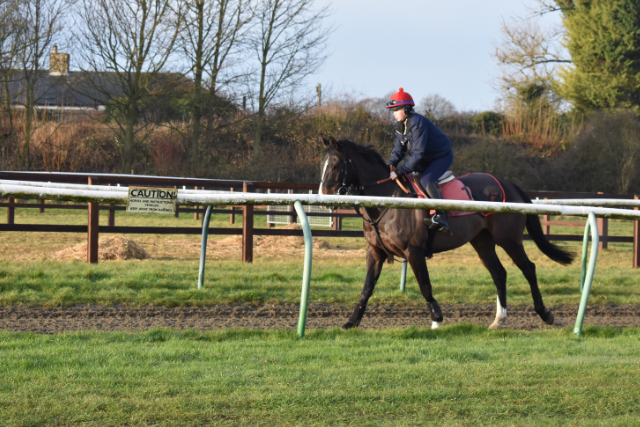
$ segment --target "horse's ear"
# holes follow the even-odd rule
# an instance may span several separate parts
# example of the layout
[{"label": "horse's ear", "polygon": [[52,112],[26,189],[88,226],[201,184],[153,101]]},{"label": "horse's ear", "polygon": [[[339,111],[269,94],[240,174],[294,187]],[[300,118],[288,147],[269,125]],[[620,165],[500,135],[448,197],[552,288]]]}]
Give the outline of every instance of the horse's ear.
[{"label": "horse's ear", "polygon": [[319,141],[323,144],[325,148],[328,148],[330,144],[330,141],[322,136],[323,135],[318,135],[318,137]]},{"label": "horse's ear", "polygon": [[334,139],[336,138],[330,137],[330,143],[333,148],[338,151],[341,151],[341,148],[338,142]]}]

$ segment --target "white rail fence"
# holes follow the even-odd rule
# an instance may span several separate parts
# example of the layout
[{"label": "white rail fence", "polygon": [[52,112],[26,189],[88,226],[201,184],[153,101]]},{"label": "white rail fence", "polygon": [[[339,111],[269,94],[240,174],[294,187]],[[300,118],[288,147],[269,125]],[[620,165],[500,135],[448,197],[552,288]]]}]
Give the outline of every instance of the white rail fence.
[{"label": "white rail fence", "polygon": [[[598,217],[618,219],[640,220],[640,210],[620,209],[599,207],[606,199],[584,199],[585,203],[598,204],[595,206],[554,204],[549,200],[536,200],[534,204],[467,201],[405,198],[303,194],[276,194],[232,192],[200,190],[178,190],[177,203],[181,205],[207,205],[218,206],[241,205],[292,205],[298,200],[304,205],[317,206],[375,208],[417,209],[421,210],[432,209],[456,211],[506,213],[587,217],[591,212]],[[128,187],[95,186],[68,184],[58,184],[35,182],[0,181],[0,197],[6,197],[85,202],[122,204],[127,202]]]},{"label": "white rail fence", "polygon": [[[295,202],[299,200],[307,212],[311,208],[341,207],[345,208],[360,207],[372,207],[410,209],[436,209],[479,212],[507,212],[525,214],[587,217],[590,212],[603,220],[603,249],[606,244],[606,218],[634,220],[634,237],[613,237],[633,244],[633,268],[640,266],[640,200],[618,199],[599,199],[533,200],[533,204],[420,199],[306,194],[273,194],[184,189],[178,191],[177,203],[183,206],[223,206],[244,205],[242,230],[224,230],[224,234],[243,234],[242,260],[250,263],[253,259],[253,205],[279,206],[289,211]],[[88,239],[88,262],[98,262],[98,232],[112,232],[116,229],[124,229],[128,227],[99,227],[98,222],[98,204],[126,205],[129,187],[4,180],[0,180],[0,197],[83,202],[89,202]],[[260,230],[259,234],[284,235],[281,230]],[[353,237],[360,234],[354,231],[331,231]],[[197,228],[183,228],[178,233],[192,234]],[[18,231],[25,231],[25,225],[6,227]],[[631,209],[619,209],[601,206],[623,206]],[[172,233],[164,228],[153,233]],[[67,231],[79,232],[75,229]]]}]

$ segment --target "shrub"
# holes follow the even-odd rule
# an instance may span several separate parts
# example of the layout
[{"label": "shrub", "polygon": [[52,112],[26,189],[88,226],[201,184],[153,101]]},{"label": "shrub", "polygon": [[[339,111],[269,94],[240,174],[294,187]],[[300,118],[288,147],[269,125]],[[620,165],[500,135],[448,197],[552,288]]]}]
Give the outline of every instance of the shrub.
[{"label": "shrub", "polygon": [[640,193],[640,120],[636,114],[628,110],[607,111],[595,112],[586,117],[584,125],[571,146],[557,161],[557,168],[564,171],[563,176],[567,189],[580,189],[580,191],[617,193],[621,194]]},{"label": "shrub", "polygon": [[478,133],[484,135],[497,135],[501,132],[503,125],[504,118],[501,114],[491,111],[486,111],[481,113],[480,113],[471,118],[471,124],[474,130]]}]

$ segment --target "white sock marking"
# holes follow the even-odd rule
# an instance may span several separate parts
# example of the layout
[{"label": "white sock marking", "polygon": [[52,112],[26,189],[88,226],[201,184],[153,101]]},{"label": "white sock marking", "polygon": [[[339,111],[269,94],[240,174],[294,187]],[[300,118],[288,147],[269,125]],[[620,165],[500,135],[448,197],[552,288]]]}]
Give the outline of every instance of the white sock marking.
[{"label": "white sock marking", "polygon": [[497,298],[497,304],[496,317],[494,321],[489,327],[489,329],[496,329],[505,323],[507,318],[507,309],[506,307],[502,307],[498,296]]},{"label": "white sock marking", "polygon": [[502,307],[500,301],[499,297],[497,297],[497,305],[496,320],[503,320],[507,318],[507,309],[506,307]]}]

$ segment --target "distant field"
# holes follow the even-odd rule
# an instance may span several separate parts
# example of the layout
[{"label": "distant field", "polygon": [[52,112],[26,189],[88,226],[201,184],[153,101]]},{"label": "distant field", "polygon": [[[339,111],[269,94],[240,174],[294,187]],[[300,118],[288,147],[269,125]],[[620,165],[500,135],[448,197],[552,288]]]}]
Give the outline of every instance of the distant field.
[{"label": "distant field", "polygon": [[558,329],[541,332],[489,331],[468,325],[457,325],[435,331],[420,329],[345,332],[336,330],[310,332],[304,340],[295,340],[293,331],[225,331],[205,333],[156,330],[140,334],[112,333],[82,333],[45,335],[0,333],[0,424],[10,426],[43,425],[129,426],[156,425],[179,426],[223,425],[295,426],[299,425],[470,426],[516,425],[521,426],[634,426],[640,418],[640,329],[586,328],[580,339],[567,330]]},{"label": "distant field", "polygon": [[[208,249],[205,288],[196,291],[197,270],[200,248],[200,236],[162,235],[127,235],[143,246],[154,258],[148,261],[102,262],[97,265],[55,260],[56,252],[87,240],[84,234],[62,233],[12,233],[0,233],[0,305],[17,304],[58,306],[79,303],[146,305],[208,305],[220,303],[254,302],[295,303],[299,301],[303,255],[303,249],[272,245],[256,247],[254,264],[240,263],[240,243],[238,237],[212,236]],[[315,250],[310,298],[312,302],[354,303],[360,293],[365,274],[364,265],[366,243],[363,238],[325,238],[331,248]],[[470,245],[457,250],[437,255],[428,263],[436,297],[441,303],[494,303],[495,286]],[[617,243],[600,253],[590,303],[640,304],[640,283],[637,270],[631,269],[631,245]],[[530,242],[526,242],[530,258],[536,263],[542,294],[547,304],[578,304],[579,261],[568,267],[559,266],[546,258]],[[399,291],[400,263],[385,266],[371,303],[423,304],[414,276],[409,274],[406,294]],[[86,224],[86,211],[47,210],[43,215],[35,210],[17,209],[16,223]],[[200,226],[191,214],[184,214],[178,219],[171,216],[130,214],[118,212],[115,220],[117,225]],[[499,253],[508,272],[508,296],[510,304],[532,304],[529,288],[522,275],[500,249]],[[632,223],[628,221],[610,221],[611,235],[632,235]],[[584,229],[576,227],[552,227],[553,233],[582,234]],[[229,227],[229,215],[214,215],[213,227]],[[345,228],[361,229],[361,219],[345,220]],[[579,253],[582,244],[559,243]],[[256,217],[257,227],[264,227],[265,216]],[[106,211],[100,220],[106,224]],[[0,209],[0,215],[6,214],[6,209]]]}]

